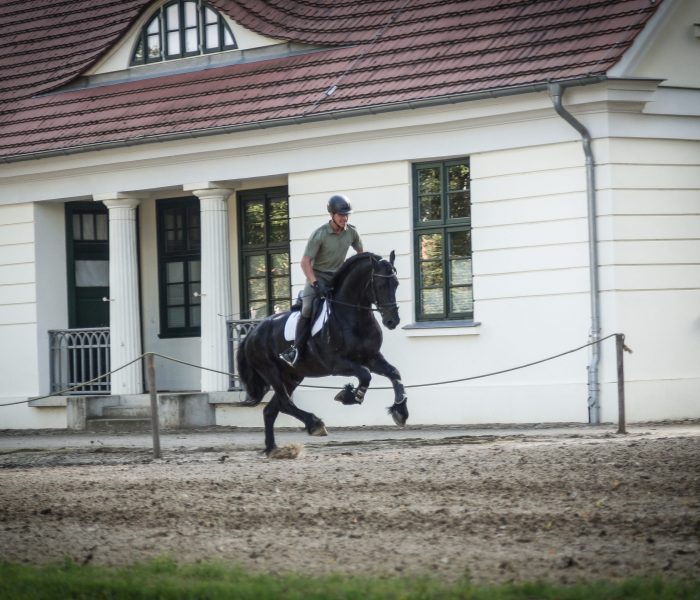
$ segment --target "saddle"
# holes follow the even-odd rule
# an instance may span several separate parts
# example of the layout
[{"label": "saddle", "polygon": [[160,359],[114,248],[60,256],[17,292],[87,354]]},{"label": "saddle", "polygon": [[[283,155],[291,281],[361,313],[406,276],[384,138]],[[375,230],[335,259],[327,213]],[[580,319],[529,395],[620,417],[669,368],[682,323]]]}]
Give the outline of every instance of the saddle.
[{"label": "saddle", "polygon": [[[314,300],[312,315],[313,322],[310,335],[312,337],[319,333],[328,319],[331,309],[331,304],[326,298]],[[285,323],[284,334],[285,340],[294,342],[296,327],[301,314],[301,291]]]}]

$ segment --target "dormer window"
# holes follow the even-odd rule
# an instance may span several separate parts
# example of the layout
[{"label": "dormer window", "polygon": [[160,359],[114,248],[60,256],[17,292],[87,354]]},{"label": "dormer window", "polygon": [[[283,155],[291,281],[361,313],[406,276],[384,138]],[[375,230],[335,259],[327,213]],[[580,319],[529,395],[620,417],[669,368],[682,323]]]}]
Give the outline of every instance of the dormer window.
[{"label": "dormer window", "polygon": [[131,61],[132,66],[223,51],[237,48],[236,42],[230,29],[220,13],[201,0],[174,0],[163,5],[146,24],[140,33]]}]

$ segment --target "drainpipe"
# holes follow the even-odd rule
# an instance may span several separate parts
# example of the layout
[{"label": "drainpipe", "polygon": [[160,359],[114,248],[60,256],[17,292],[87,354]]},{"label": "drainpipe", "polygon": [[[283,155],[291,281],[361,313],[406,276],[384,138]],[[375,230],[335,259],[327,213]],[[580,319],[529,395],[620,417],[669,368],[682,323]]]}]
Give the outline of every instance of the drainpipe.
[{"label": "drainpipe", "polygon": [[[599,342],[601,333],[597,244],[595,166],[590,135],[585,126],[563,107],[562,100],[564,89],[561,84],[549,84],[549,90],[555,111],[581,135],[586,167],[589,265],[591,317],[591,325],[590,342]],[[588,400],[589,424],[599,424],[601,419],[599,374],[600,354],[600,344],[595,343],[591,346],[592,350],[591,360],[588,370]]]}]

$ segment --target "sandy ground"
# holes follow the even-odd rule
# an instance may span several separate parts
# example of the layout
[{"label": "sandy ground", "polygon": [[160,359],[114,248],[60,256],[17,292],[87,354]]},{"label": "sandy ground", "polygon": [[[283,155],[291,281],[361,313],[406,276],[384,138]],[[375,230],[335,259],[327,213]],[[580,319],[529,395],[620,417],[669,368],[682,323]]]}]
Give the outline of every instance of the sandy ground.
[{"label": "sandy ground", "polygon": [[214,559],[270,572],[295,571],[310,573],[432,574],[451,580],[467,574],[479,582],[544,579],[562,582],[656,574],[697,578],[700,571],[700,423],[652,424],[618,436],[613,428],[529,429],[506,431],[406,433],[397,438],[378,431],[373,435],[341,435],[318,441],[293,432],[285,439],[305,443],[302,456],[294,460],[269,460],[260,455],[261,435],[258,431],[244,443],[231,443],[235,434],[170,437],[161,459],[154,460],[146,444],[119,445],[120,437],[76,437],[73,445],[40,444],[17,433],[0,436],[0,505],[0,552],[3,559],[33,563],[56,562],[70,556],[75,562],[114,565],[167,555],[182,561]]}]

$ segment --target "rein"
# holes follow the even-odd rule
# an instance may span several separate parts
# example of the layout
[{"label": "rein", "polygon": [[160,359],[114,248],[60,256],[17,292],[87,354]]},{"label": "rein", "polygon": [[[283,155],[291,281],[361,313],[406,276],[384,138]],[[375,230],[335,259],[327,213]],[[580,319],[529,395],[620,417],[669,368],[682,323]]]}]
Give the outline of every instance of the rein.
[{"label": "rein", "polygon": [[[392,307],[399,305],[395,302],[391,303],[378,303],[377,298],[376,291],[374,287],[374,277],[385,278],[396,278],[396,269],[392,267],[392,274],[388,275],[377,273],[374,269],[374,260],[370,255],[371,271],[370,278],[365,287],[369,287],[372,292],[373,299],[372,303],[368,306],[358,304],[354,304],[340,301],[333,298],[327,298],[329,302],[333,303],[358,309],[367,310],[381,313],[383,308]],[[372,304],[377,305],[377,309],[373,307]]]}]

